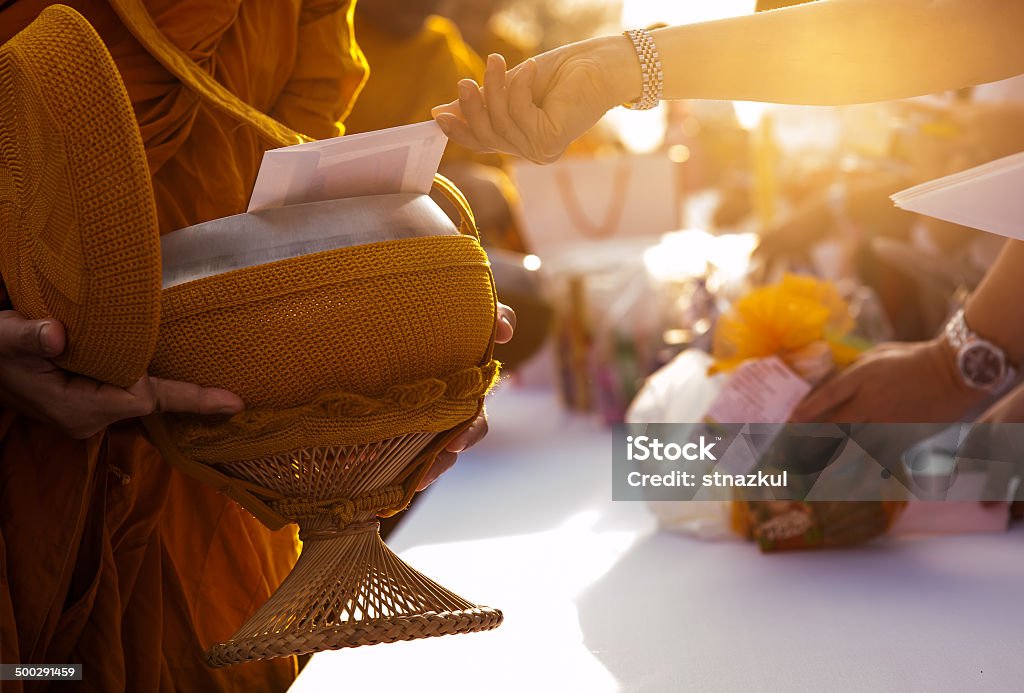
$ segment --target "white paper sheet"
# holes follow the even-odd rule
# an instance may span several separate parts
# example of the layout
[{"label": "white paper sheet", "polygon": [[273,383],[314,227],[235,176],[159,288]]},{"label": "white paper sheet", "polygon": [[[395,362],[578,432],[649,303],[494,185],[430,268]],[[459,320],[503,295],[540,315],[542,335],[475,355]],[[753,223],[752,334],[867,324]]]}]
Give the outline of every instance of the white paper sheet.
[{"label": "white paper sheet", "polygon": [[1003,158],[895,193],[891,198],[897,206],[903,209],[1011,238],[1024,240],[1024,152]]},{"label": "white paper sheet", "polygon": [[448,139],[433,120],[420,123],[317,141],[267,151],[264,155],[247,212],[251,212],[305,203],[362,196],[398,193],[428,193]]}]

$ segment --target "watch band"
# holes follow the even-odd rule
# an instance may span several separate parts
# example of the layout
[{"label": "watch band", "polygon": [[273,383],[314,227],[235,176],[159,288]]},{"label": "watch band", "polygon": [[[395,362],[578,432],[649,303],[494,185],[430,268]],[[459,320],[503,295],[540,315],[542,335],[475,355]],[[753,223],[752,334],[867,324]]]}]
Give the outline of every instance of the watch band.
[{"label": "watch band", "polygon": [[635,101],[623,104],[624,107],[634,110],[648,110],[657,106],[661,101],[664,83],[662,66],[657,48],[650,32],[642,29],[631,29],[622,33],[632,42],[640,63],[642,80],[642,90],[640,98]]},{"label": "watch band", "polygon": [[974,333],[968,328],[964,315],[964,310],[961,308],[949,319],[944,328],[946,338],[955,351],[959,351],[971,338],[980,339],[980,337]]}]

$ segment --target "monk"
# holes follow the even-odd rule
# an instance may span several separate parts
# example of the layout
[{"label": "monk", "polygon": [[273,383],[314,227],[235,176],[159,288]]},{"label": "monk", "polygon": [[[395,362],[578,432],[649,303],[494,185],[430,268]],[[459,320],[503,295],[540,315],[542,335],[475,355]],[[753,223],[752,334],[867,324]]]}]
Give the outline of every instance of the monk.
[{"label": "monk", "polygon": [[[360,0],[356,10],[355,34],[370,66],[370,75],[345,122],[349,132],[356,133],[420,122],[431,118],[430,109],[440,100],[450,100],[457,96],[455,85],[462,78],[477,79],[483,76],[483,60],[463,39],[458,28],[451,20],[436,14],[442,7],[441,0]],[[513,221],[511,207],[516,199],[515,189],[504,170],[502,157],[473,152],[449,142],[440,168],[441,172],[458,184],[472,205],[484,242],[489,246],[524,252],[525,248]],[[437,200],[446,209],[446,202]]]},{"label": "monk", "polygon": [[[158,410],[229,414],[245,406],[233,393],[144,378],[125,391],[62,372],[48,361],[65,347],[64,329],[55,320],[29,321],[5,305],[0,290],[0,661],[7,663],[83,663],[85,686],[102,691],[236,690],[270,691],[287,689],[297,672],[295,659],[279,659],[213,670],[206,667],[201,653],[212,642],[228,638],[271,593],[294,564],[299,549],[294,528],[273,534],[229,499],[169,468],[144,436],[136,417]],[[66,0],[95,27],[115,60],[128,91],[144,141],[155,195],[161,232],[244,211],[264,149],[337,135],[368,70],[352,33],[353,0]],[[6,41],[36,17],[50,0],[0,1],[0,42]],[[487,430],[482,418],[443,454],[432,478]],[[498,326],[503,339],[511,336],[511,315]],[[5,690],[19,690],[19,683],[5,682]]]},{"label": "monk", "polygon": [[502,55],[508,65],[514,66],[538,53],[537,45],[531,45],[512,35],[496,20],[499,13],[510,5],[509,0],[444,0],[440,13],[454,22],[458,28],[464,40],[482,57],[495,53]]}]

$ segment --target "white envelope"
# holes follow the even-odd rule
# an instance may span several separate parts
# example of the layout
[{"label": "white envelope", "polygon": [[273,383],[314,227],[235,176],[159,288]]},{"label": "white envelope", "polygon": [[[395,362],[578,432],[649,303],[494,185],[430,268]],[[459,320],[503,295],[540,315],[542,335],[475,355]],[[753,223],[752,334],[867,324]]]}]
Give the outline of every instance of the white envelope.
[{"label": "white envelope", "polygon": [[1024,151],[898,192],[890,197],[899,208],[973,228],[1024,241]]}]

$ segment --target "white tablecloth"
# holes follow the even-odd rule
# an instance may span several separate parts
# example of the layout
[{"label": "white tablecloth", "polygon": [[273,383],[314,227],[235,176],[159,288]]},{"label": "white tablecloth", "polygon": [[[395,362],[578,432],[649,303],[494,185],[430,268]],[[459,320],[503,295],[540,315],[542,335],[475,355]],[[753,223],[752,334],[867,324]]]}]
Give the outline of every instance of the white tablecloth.
[{"label": "white tablecloth", "polygon": [[504,389],[490,403],[491,434],[429,490],[388,543],[412,565],[468,599],[503,609],[506,622],[496,631],[316,654],[293,686],[293,692],[332,691],[600,692],[605,691],[1024,691],[1024,527],[1002,534],[891,540],[852,550],[765,555],[746,542],[708,543],[656,531],[643,503],[611,502],[610,433],[583,419],[561,412],[551,393]]}]

